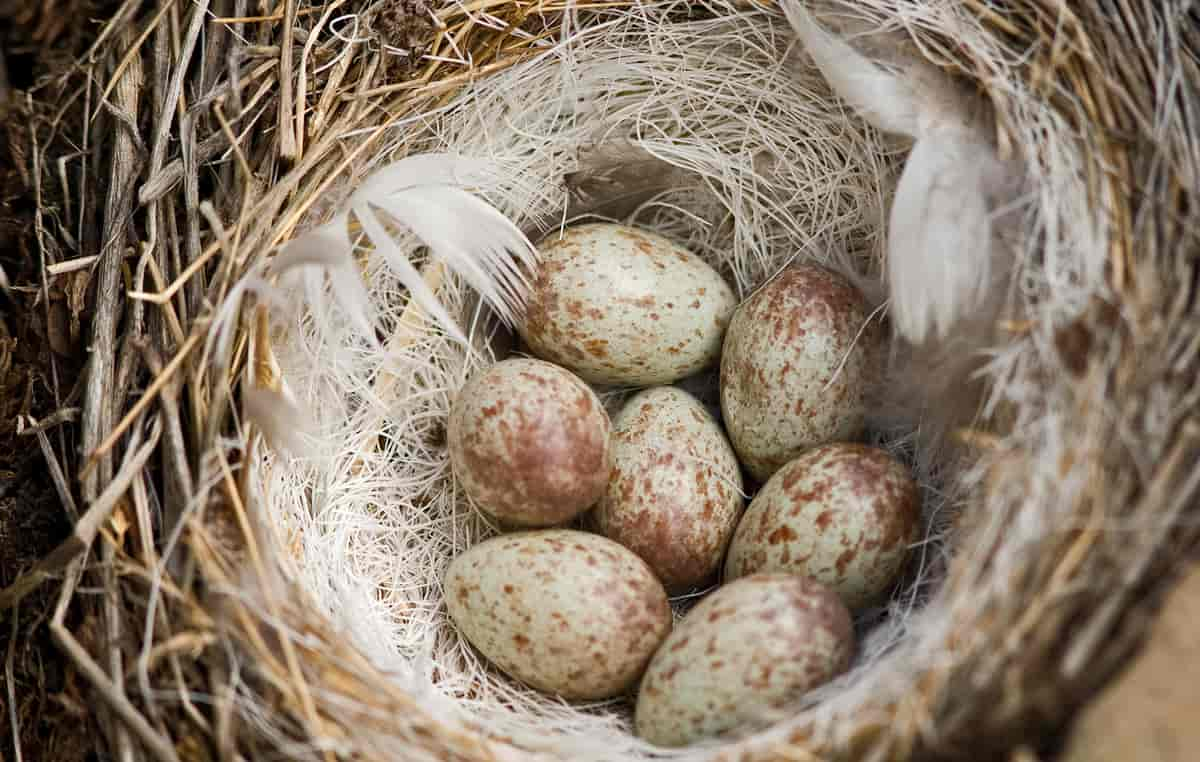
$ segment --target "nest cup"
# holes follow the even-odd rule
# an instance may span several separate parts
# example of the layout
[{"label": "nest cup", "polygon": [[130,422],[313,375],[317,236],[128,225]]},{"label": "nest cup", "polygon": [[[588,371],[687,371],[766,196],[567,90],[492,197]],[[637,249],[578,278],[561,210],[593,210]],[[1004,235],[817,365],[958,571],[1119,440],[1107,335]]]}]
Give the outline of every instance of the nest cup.
[{"label": "nest cup", "polygon": [[[1097,2],[1065,7],[876,1],[777,5],[652,3],[530,12],[501,5],[484,14],[449,5],[432,17],[425,78],[396,64],[422,27],[406,26],[404,46],[381,31],[387,2],[355,15],[321,5],[253,33],[294,49],[273,111],[255,112],[247,85],[231,85],[220,102],[240,107],[192,121],[235,146],[179,163],[185,180],[176,186],[152,173],[141,187],[142,206],[166,216],[170,200],[196,199],[195,162],[218,179],[204,205],[204,288],[188,286],[179,376],[147,406],[129,399],[125,450],[161,449],[162,462],[129,466],[155,497],[153,543],[128,554],[137,574],[107,579],[130,634],[128,688],[102,723],[108,743],[171,759],[202,749],[212,758],[521,759],[911,759],[985,749],[1000,754],[1061,722],[1111,671],[1139,629],[1127,615],[1169,574],[1192,535],[1200,440],[1192,386],[1200,361],[1196,300],[1195,116],[1197,71],[1176,5],[1125,11],[1118,31]],[[874,398],[868,436],[910,464],[923,489],[923,537],[890,600],[858,618],[859,651],[848,674],[739,733],[683,750],[656,750],[634,737],[627,701],[569,704],[517,684],[491,668],[453,629],[440,596],[445,565],[460,551],[499,531],[457,488],[446,454],[444,425],[455,394],[472,375],[520,349],[505,321],[509,295],[468,265],[481,247],[520,249],[520,239],[482,201],[534,241],[580,220],[619,220],[665,234],[705,258],[743,299],[789,263],[811,262],[843,273],[861,288],[889,337],[885,379]],[[226,23],[230,71],[249,72],[248,21]],[[471,52],[472,77],[444,61]],[[273,127],[263,135],[244,131],[255,113]],[[614,409],[631,390],[600,389]],[[711,396],[711,377],[684,384]]]}]

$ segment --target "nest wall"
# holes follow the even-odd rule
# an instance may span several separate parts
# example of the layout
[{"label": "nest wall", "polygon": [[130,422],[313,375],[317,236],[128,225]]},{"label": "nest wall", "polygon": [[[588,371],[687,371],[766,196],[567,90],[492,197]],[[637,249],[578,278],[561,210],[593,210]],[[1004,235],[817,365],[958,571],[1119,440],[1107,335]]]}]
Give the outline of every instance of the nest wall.
[{"label": "nest wall", "polygon": [[[450,476],[440,432],[451,397],[468,375],[508,350],[509,334],[473,291],[401,229],[396,240],[475,342],[467,352],[413,307],[400,280],[365,246],[357,260],[386,330],[383,353],[360,339],[317,268],[275,280],[266,275],[276,247],[326,221],[371,172],[407,156],[443,151],[485,160],[471,187],[535,237],[586,214],[636,221],[682,240],[717,266],[743,296],[789,260],[817,261],[853,276],[886,315],[887,213],[911,142],[882,134],[833,93],[776,6],[648,4],[581,9],[285,3],[281,17],[235,2],[118,10],[82,70],[96,84],[95,145],[80,174],[64,173],[63,197],[106,190],[88,239],[43,222],[39,234],[92,251],[91,361],[81,379],[79,454],[61,450],[62,501],[79,515],[70,538],[0,595],[13,603],[51,577],[64,577],[49,624],[55,642],[96,698],[103,742],[118,753],[159,759],[359,756],[384,759],[642,758],[621,705],[564,706],[494,675],[447,625],[437,579],[451,555],[494,530],[468,508]],[[855,670],[759,732],[682,755],[733,759],[902,758],[1006,751],[1027,735],[1061,723],[1127,650],[1140,602],[1168,575],[1193,536],[1200,434],[1195,418],[1200,350],[1196,298],[1197,43],[1183,3],[1111,10],[1095,4],[946,5],[879,1],[821,4],[862,49],[885,58],[894,50],[964,84],[986,107],[980,135],[1022,178],[1002,210],[1004,263],[984,305],[942,342],[892,342],[890,383],[872,418],[877,439],[913,462],[925,486],[928,533],[913,576],[887,607],[860,623],[867,645]]]}]

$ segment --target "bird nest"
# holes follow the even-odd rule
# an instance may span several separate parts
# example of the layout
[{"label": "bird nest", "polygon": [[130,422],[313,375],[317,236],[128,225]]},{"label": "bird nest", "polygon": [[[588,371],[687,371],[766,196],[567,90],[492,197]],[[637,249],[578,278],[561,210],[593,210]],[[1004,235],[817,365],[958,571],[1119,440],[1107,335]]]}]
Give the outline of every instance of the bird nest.
[{"label": "bird nest", "polygon": [[[43,284],[77,269],[90,273],[89,358],[73,415],[36,426],[75,528],[67,540],[1,593],[6,608],[54,578],[58,604],[47,613],[54,642],[95,702],[98,739],[121,759],[301,759],[907,759],[1010,750],[1059,726],[1120,660],[1139,631],[1137,612],[1195,537],[1200,356],[1197,35],[1184,4],[910,1],[561,3],[290,0],[261,8],[244,0],[121,4],[66,82],[86,81],[82,152],[61,135],[36,148],[30,166],[61,199],[38,233],[47,251]],[[886,380],[871,401],[869,436],[911,465],[922,487],[924,530],[910,569],[887,603],[858,617],[859,653],[848,673],[752,729],[686,750],[656,750],[633,736],[628,701],[567,703],[508,680],[468,646],[447,619],[440,580],[453,556],[498,530],[464,498],[449,468],[444,427],[453,396],[472,374],[513,353],[522,294],[510,260],[534,240],[581,219],[620,220],[670,236],[711,263],[742,299],[790,262],[812,262],[843,273],[863,290],[888,338]],[[55,451],[49,427],[68,426],[81,447]],[[701,375],[689,385],[702,398],[712,382]],[[600,390],[614,406],[630,390]]]}]

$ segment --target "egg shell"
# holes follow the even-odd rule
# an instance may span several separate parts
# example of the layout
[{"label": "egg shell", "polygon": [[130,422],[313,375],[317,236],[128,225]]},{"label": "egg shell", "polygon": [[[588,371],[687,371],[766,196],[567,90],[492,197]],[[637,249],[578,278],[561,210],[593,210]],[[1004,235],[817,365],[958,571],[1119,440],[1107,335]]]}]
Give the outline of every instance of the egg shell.
[{"label": "egg shell", "polygon": [[672,615],[665,592],[647,565],[629,550],[599,535],[573,530],[546,528],[496,536],[470,548],[451,561],[443,583],[449,616],[465,638],[502,672],[539,690],[570,700],[596,700],[618,696],[632,687],[671,628]]},{"label": "egg shell", "polygon": [[567,522],[593,506],[603,496],[608,480],[611,421],[599,398],[589,386],[567,370],[537,359],[513,358],[493,365],[467,382],[454,400],[446,432],[453,471],[465,492],[481,509],[508,524],[519,527],[545,527]]},{"label": "egg shell", "polygon": [[611,473],[607,493],[596,507],[594,516],[598,531],[635,552],[648,563],[670,593],[681,593],[707,582],[718,569],[743,508],[741,471],[736,456],[719,426],[696,398],[681,389],[667,386],[645,390],[630,399],[613,421]]},{"label": "egg shell", "polygon": [[717,272],[692,252],[658,234],[618,224],[600,223],[572,227],[539,243],[540,264],[520,332],[532,354],[568,368],[593,384],[644,386],[668,384],[717,364],[727,324],[736,306],[736,296]]},{"label": "egg shell", "polygon": [[869,310],[861,292],[843,277],[816,265],[792,265],[742,303],[734,315],[727,332],[720,367],[721,401],[724,422],[740,460],[761,484],[781,466],[805,450],[832,441],[853,440],[860,435],[864,425],[868,397],[878,366],[877,350],[882,336],[875,321],[868,325]]},{"label": "egg shell", "polygon": [[907,468],[882,449],[854,443],[834,443],[810,451],[781,468],[757,494],[746,511],[731,542],[725,566],[726,581],[762,572],[792,572],[817,579],[838,593],[853,612],[875,603],[893,586],[920,529],[920,493]]},{"label": "egg shell", "polygon": [[763,574],[747,577],[716,589],[687,613],[654,656],[640,685],[635,714],[636,734],[651,743],[663,747],[681,747],[740,727],[832,680],[848,668],[856,646],[850,615],[836,595],[814,580],[787,574]]}]

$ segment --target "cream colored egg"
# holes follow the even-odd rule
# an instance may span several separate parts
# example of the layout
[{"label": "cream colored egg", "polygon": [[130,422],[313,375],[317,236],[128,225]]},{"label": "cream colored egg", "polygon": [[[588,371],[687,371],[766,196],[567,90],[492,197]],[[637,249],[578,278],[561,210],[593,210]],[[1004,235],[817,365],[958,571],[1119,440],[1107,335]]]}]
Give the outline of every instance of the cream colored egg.
[{"label": "cream colored egg", "polygon": [[565,523],[593,506],[603,495],[608,481],[610,420],[599,398],[588,385],[565,369],[540,360],[517,358],[497,363],[470,379],[456,396],[447,425],[447,439],[452,468],[463,489],[482,510],[513,526],[542,527]]},{"label": "cream colored egg", "polygon": [[695,254],[657,234],[617,224],[599,223],[572,227],[540,243],[541,265],[530,295],[521,334],[532,354],[570,369],[589,382],[613,385],[646,386],[672,383],[717,363],[726,327],[736,305],[736,297],[718,273]]},{"label": "cream colored egg", "polygon": [[634,551],[649,564],[670,593],[683,592],[709,582],[719,567],[743,508],[741,471],[737,459],[721,428],[696,398],[676,387],[656,387],[632,396],[613,421],[611,473],[607,492],[594,511],[598,531]]},{"label": "cream colored egg", "polygon": [[844,277],[817,266],[797,265],[788,268],[745,301],[736,312],[727,331],[720,367],[721,401],[724,421],[738,456],[754,477],[764,483],[773,472],[804,450],[831,441],[851,440],[860,435],[864,424],[868,395],[874,378],[881,335],[875,322],[868,324],[869,312],[863,295]]},{"label": "cream colored egg", "polygon": [[465,639],[504,673],[537,689],[570,700],[594,700],[615,697],[632,687],[671,628],[672,616],[665,591],[644,562],[622,546],[598,535],[574,530],[548,529],[500,535],[469,548],[450,563],[443,585],[449,616]]},{"label": "cream colored egg", "polygon": [[686,614],[655,655],[640,686],[635,715],[636,733],[657,746],[678,747],[716,736],[760,720],[767,713],[834,679],[848,668],[856,646],[850,615],[835,594],[813,580],[786,574],[761,574],[737,580],[711,593]]},{"label": "cream colored egg", "polygon": [[731,542],[725,566],[725,581],[761,572],[789,572],[815,578],[837,592],[853,612],[877,602],[894,585],[920,529],[920,498],[918,489],[907,468],[882,449],[858,444],[837,443],[814,449],[784,466],[767,482],[748,507]]}]

